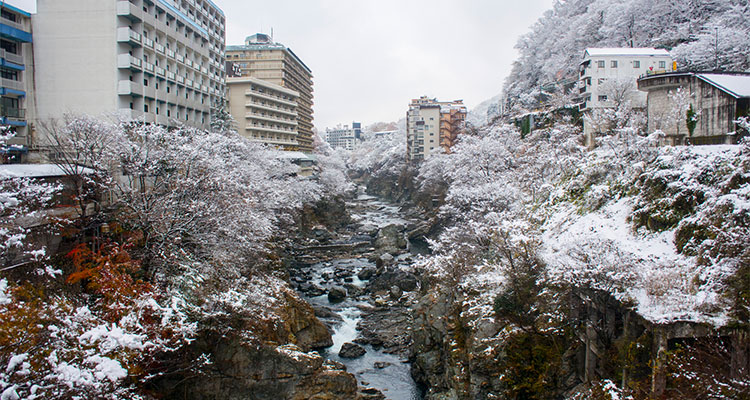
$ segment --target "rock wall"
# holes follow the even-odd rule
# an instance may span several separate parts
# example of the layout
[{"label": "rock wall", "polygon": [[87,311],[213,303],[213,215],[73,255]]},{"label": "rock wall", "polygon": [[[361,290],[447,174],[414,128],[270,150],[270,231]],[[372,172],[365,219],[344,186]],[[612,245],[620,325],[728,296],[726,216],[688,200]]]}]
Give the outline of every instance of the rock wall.
[{"label": "rock wall", "polygon": [[[680,344],[692,343],[703,338],[713,338],[724,333],[704,325],[681,322],[659,325],[648,322],[627,306],[601,291],[570,289],[565,293],[567,309],[563,328],[555,332],[523,331],[499,320],[470,321],[452,305],[451,293],[433,288],[422,297],[414,312],[412,360],[414,379],[429,389],[425,398],[431,400],[519,398],[565,398],[582,393],[604,380],[609,380],[628,390],[636,399],[658,398],[679,398],[666,366],[667,354],[674,355]],[[746,334],[730,334],[722,339],[729,344],[727,365],[748,365],[748,343]],[[727,368],[726,375],[738,374]]]}]

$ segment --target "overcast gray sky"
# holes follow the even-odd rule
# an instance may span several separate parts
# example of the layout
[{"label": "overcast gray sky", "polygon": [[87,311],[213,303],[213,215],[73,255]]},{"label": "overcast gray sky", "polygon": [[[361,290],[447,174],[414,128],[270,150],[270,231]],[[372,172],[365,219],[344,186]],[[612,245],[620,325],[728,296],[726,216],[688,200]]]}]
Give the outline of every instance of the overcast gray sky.
[{"label": "overcast gray sky", "polygon": [[[213,0],[227,15],[227,44],[242,44],[245,37],[258,32],[270,33],[272,27],[275,40],[291,48],[314,72],[314,116],[317,129],[357,120],[367,124],[380,121],[396,121],[405,115],[410,99],[424,95],[444,100],[463,99],[470,108],[499,93],[504,79],[517,55],[513,47],[519,35],[528,32],[530,27],[555,0],[274,0]],[[8,3],[35,12],[35,0],[7,0]]]}]

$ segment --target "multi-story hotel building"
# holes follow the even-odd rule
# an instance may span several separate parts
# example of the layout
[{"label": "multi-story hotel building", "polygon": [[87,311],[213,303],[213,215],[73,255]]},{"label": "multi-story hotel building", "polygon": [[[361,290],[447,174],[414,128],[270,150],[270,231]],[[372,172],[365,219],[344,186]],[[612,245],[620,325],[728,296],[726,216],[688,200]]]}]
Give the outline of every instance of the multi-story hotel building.
[{"label": "multi-story hotel building", "polygon": [[299,93],[297,101],[297,133],[298,149],[305,152],[312,152],[313,116],[313,91],[312,72],[292,50],[281,44],[273,42],[269,35],[257,34],[247,38],[244,45],[227,46],[227,60],[239,66],[242,77],[251,77],[267,81]]},{"label": "multi-story hotel building", "polygon": [[33,18],[34,48],[37,110],[40,121],[57,118],[68,112],[103,116],[117,114],[125,120],[142,121],[171,127],[183,124],[203,128],[209,128],[212,105],[223,101],[225,93],[225,17],[221,9],[209,0],[37,0],[37,13]]},{"label": "multi-story hotel building", "polygon": [[334,148],[344,148],[348,150],[354,150],[360,140],[362,140],[362,130],[360,122],[352,122],[351,127],[348,125],[338,126],[334,128],[326,128],[325,137],[326,142]]},{"label": "multi-story hotel building", "polygon": [[423,96],[418,99],[413,99],[407,113],[407,158],[411,161],[418,161],[426,159],[432,154],[438,153],[442,149],[448,152],[465,124],[467,110],[461,99],[451,102],[440,102],[434,99]]},{"label": "multi-story hotel building", "polygon": [[32,40],[30,14],[13,6],[2,4],[0,10],[0,126],[16,133],[9,143],[11,146],[0,150],[3,162],[19,162],[30,145],[30,138],[27,127],[28,94],[33,88],[32,54],[31,47]]},{"label": "multi-story hotel building", "polygon": [[237,123],[238,132],[250,140],[262,142],[286,150],[299,150],[297,125],[298,127],[298,120],[297,104],[300,93],[264,80],[250,77],[229,77],[227,81],[229,104],[229,110],[233,118]]}]

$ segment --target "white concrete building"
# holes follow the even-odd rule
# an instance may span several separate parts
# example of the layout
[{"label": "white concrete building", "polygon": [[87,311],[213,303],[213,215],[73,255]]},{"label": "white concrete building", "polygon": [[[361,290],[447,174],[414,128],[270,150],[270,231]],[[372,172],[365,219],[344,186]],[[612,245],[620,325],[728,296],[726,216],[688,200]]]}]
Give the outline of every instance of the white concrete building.
[{"label": "white concrete building", "polygon": [[[633,108],[644,108],[646,104],[646,94],[637,90],[637,79],[642,75],[661,73],[672,71],[674,67],[673,61],[667,50],[651,48],[589,48],[584,51],[583,60],[580,64],[579,92],[581,97],[580,110],[585,112],[597,109],[614,107],[613,98],[615,90],[627,88],[627,98]],[[593,127],[584,118],[584,133],[589,139],[595,132]]]},{"label": "white concrete building", "polygon": [[28,120],[33,114],[33,105],[29,100],[33,87],[32,39],[30,13],[6,4],[0,4],[0,126],[15,133],[14,137],[9,142],[9,146],[0,148],[0,156],[1,162],[20,162],[30,146],[30,136],[28,132]]},{"label": "white concrete building", "polygon": [[225,93],[225,15],[211,0],[37,0],[37,13],[33,18],[35,72],[36,84],[36,102],[40,121],[60,117],[67,112],[104,116],[117,113],[123,119],[173,126],[182,124],[203,128],[209,128],[212,104],[223,101]]},{"label": "white concrete building", "polygon": [[334,148],[344,148],[348,150],[354,150],[361,139],[362,131],[360,122],[352,122],[351,128],[349,125],[339,125],[334,128],[327,128],[325,134],[325,141],[330,144]]},{"label": "white concrete building", "polygon": [[261,142],[284,150],[293,151],[299,148],[297,127],[298,121],[297,101],[299,97],[299,92],[257,78],[247,77],[232,77],[227,79],[230,114],[237,123],[238,132],[250,140]]}]

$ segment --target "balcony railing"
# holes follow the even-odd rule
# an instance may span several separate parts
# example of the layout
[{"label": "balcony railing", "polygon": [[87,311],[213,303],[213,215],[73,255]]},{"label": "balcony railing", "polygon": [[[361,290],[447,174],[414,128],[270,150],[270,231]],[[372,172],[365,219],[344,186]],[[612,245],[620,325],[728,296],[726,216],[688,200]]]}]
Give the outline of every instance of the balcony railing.
[{"label": "balcony railing", "polygon": [[0,83],[2,87],[20,91],[24,91],[24,86],[23,82],[10,79],[2,78],[0,78]]},{"label": "balcony railing", "polygon": [[0,49],[0,56],[8,61],[21,65],[23,65],[24,64],[24,60],[23,56],[9,52],[3,49]]},{"label": "balcony railing", "polygon": [[25,113],[25,109],[0,106],[0,116],[5,117],[17,119],[26,119]]}]

